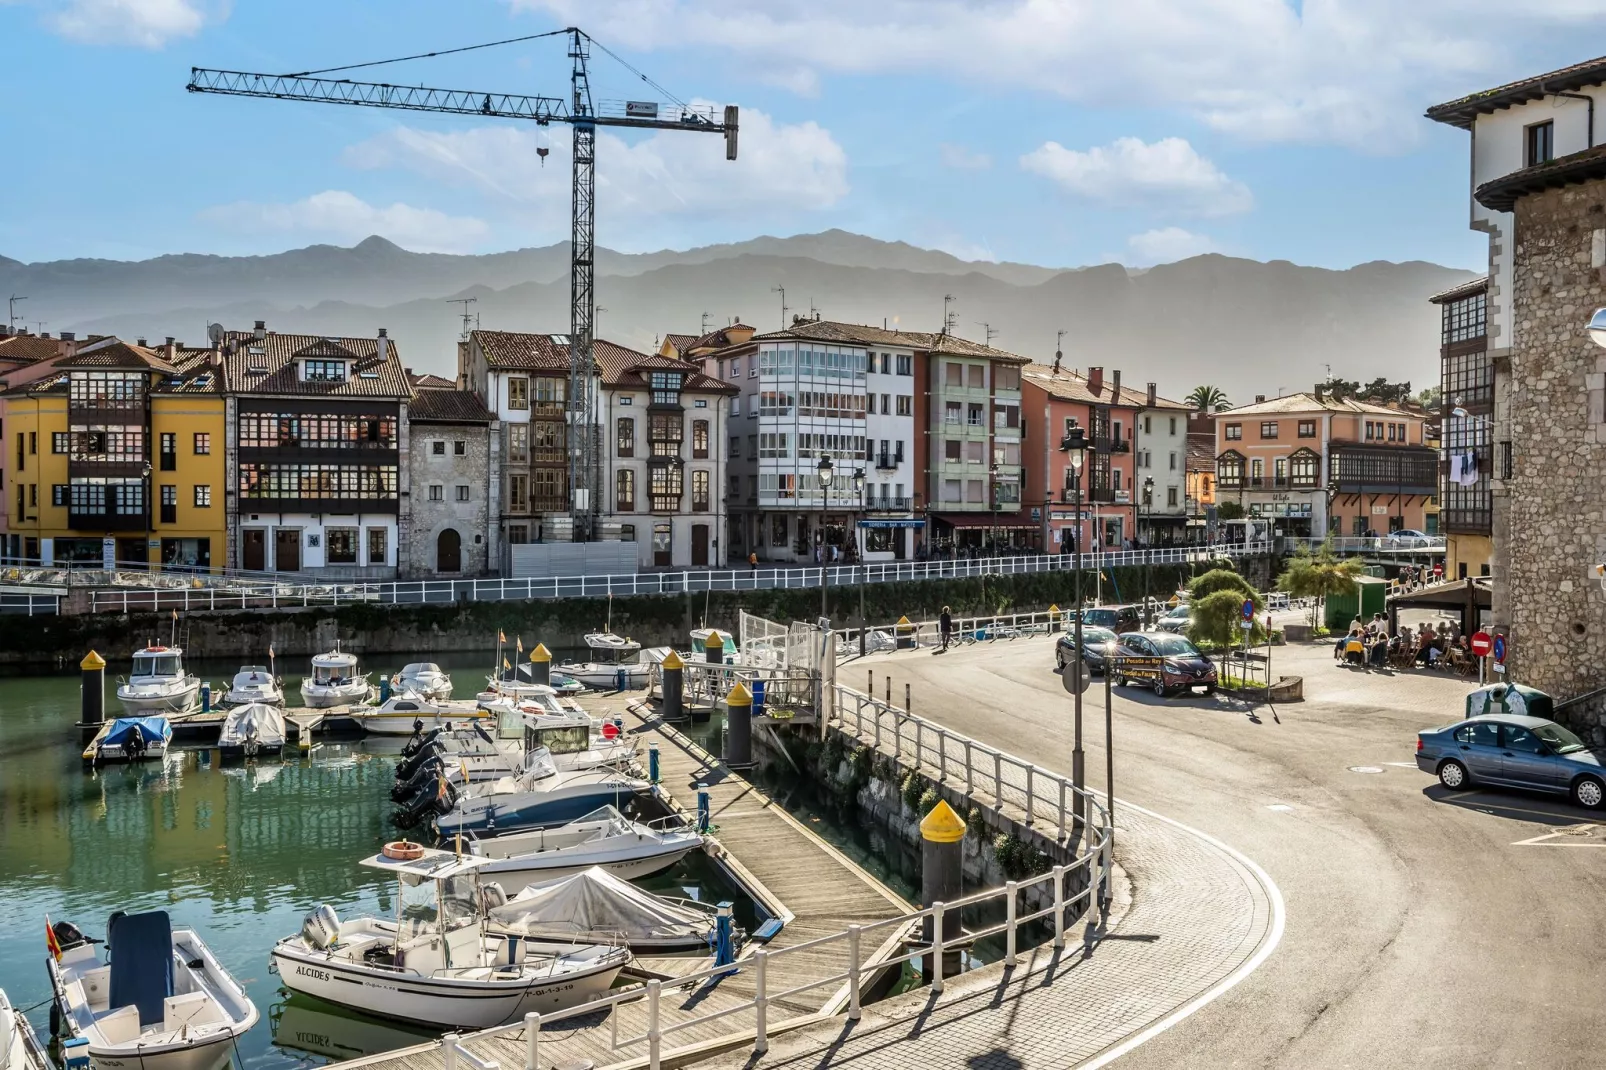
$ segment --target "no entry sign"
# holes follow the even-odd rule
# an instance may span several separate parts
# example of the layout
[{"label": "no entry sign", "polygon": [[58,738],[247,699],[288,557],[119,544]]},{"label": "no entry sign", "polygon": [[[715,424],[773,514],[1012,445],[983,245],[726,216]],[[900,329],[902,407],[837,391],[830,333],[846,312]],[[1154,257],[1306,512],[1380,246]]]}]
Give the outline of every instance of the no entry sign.
[{"label": "no entry sign", "polygon": [[1492,648],[1491,636],[1486,632],[1480,630],[1470,638],[1470,647],[1473,654],[1480,658],[1488,655]]}]

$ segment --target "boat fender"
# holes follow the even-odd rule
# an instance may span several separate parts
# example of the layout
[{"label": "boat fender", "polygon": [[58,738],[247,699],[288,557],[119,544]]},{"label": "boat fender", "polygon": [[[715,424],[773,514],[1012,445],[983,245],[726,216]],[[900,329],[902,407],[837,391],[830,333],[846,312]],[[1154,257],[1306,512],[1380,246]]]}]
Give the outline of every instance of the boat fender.
[{"label": "boat fender", "polygon": [[385,858],[400,861],[412,861],[421,858],[424,853],[424,847],[417,843],[406,840],[389,842],[384,845],[381,853]]}]

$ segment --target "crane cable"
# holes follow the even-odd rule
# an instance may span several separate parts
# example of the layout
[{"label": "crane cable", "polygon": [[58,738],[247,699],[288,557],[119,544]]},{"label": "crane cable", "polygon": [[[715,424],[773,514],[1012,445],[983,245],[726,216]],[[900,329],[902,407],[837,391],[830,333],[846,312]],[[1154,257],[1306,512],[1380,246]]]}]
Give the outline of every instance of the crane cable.
[{"label": "crane cable", "polygon": [[377,61],[372,61],[284,75],[283,77],[305,77],[377,66],[425,58],[431,58],[504,45],[529,41],[568,34],[570,29],[559,30],[450,49],[412,55]]}]

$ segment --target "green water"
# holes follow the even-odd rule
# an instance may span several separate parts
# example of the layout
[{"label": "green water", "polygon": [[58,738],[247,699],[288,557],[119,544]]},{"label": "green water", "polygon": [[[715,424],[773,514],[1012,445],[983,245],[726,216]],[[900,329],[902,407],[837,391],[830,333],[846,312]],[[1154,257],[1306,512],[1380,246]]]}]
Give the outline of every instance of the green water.
[{"label": "green water", "polygon": [[[73,726],[80,705],[75,674],[55,677],[0,677],[0,984],[16,1006],[27,1008],[42,1037],[47,1035],[49,987],[45,967],[45,916],[74,922],[92,936],[101,936],[113,911],[168,910],[176,926],[194,927],[256,1003],[263,1021],[239,1042],[239,1062],[254,1069],[305,1066],[413,1043],[428,1035],[357,1017],[315,1001],[287,1000],[268,964],[273,942],[298,931],[305,912],[326,901],[343,916],[393,910],[389,884],[356,862],[396,835],[389,823],[389,794],[401,741],[326,742],[310,756],[223,766],[215,750],[176,750],[163,761],[85,771]],[[717,871],[699,857],[651,882],[655,890],[696,898],[729,898]],[[438,657],[465,696],[479,689],[491,661],[489,655]],[[225,685],[235,665],[192,665],[202,678]],[[292,703],[299,680],[280,659]],[[394,671],[403,659],[370,667]]]}]

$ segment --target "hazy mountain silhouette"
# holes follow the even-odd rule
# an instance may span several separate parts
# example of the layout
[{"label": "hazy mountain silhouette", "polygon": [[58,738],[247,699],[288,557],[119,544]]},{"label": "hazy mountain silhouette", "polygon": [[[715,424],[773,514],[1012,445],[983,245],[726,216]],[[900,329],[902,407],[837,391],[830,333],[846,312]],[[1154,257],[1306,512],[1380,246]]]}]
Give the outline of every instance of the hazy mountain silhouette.
[{"label": "hazy mountain silhouette", "polygon": [[[1380,374],[1425,385],[1437,380],[1438,316],[1427,295],[1471,277],[1471,273],[1422,262],[1372,262],[1341,271],[1206,255],[1136,273],[1114,264],[1075,269],[961,260],[946,253],[839,231],[645,254],[598,253],[599,333],[645,350],[664,332],[691,333],[738,318],[763,330],[781,325],[780,286],[785,287],[789,316],[815,308],[827,318],[928,330],[941,328],[945,295],[952,294],[957,333],[982,341],[985,321],[995,332],[993,345],[1049,360],[1060,329],[1068,365],[1120,367],[1128,384],[1156,380],[1172,397],[1205,380],[1223,386],[1235,400],[1307,386],[1331,371],[1362,382]],[[264,318],[273,330],[365,335],[385,326],[414,370],[450,374],[461,321],[449,298],[476,297],[472,310],[487,328],[565,333],[568,329],[567,245],[474,256],[411,253],[375,236],[351,248],[319,245],[256,258],[182,254],[135,262],[79,260],[26,264],[0,258],[0,292],[29,296],[28,312],[61,329],[158,339],[169,334],[198,345],[209,321],[240,328]]]}]

